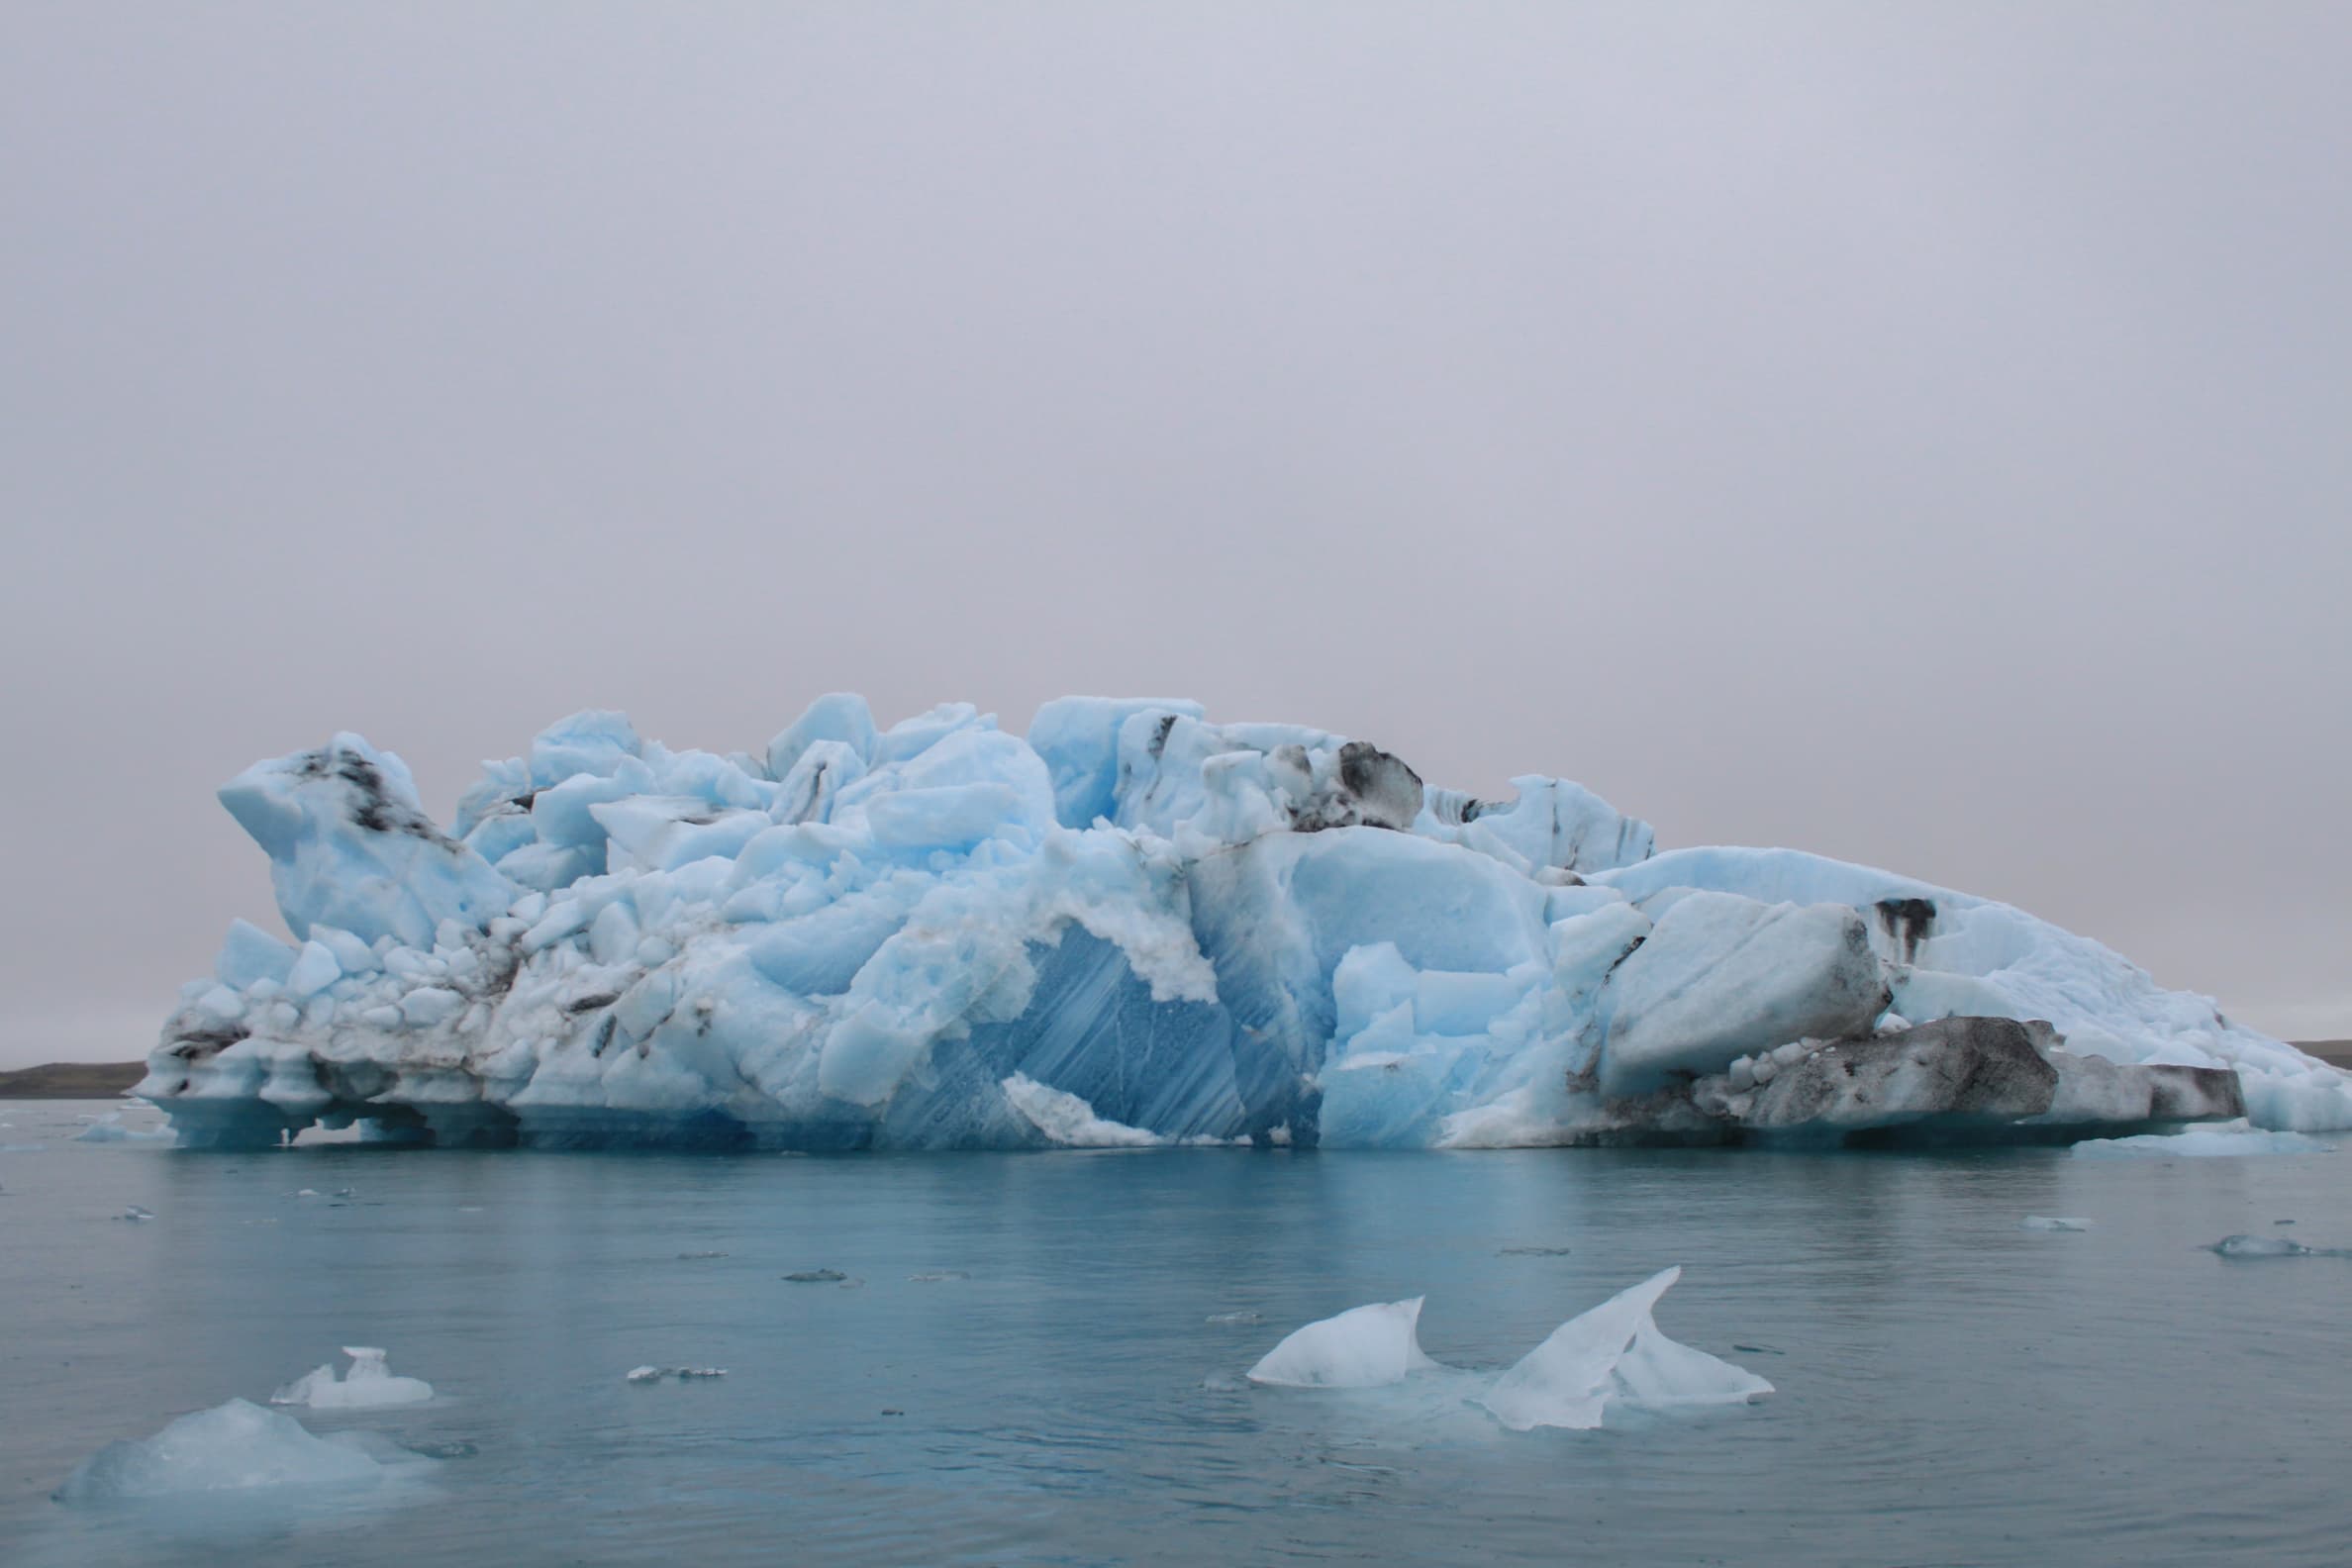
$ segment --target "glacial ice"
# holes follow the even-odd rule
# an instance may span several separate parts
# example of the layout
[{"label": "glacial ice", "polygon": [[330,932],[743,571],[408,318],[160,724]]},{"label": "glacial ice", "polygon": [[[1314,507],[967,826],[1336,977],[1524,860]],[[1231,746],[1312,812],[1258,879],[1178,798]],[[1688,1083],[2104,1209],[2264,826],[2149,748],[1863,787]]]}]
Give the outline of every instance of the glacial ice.
[{"label": "glacial ice", "polygon": [[385,1350],[377,1347],[344,1346],[342,1351],[353,1363],[340,1382],[332,1365],[323,1365],[272,1394],[271,1405],[343,1410],[392,1407],[427,1402],[435,1396],[432,1386],[423,1380],[388,1373]]},{"label": "glacial ice", "polygon": [[1680,1278],[1680,1267],[1671,1267],[1564,1323],[1503,1377],[1481,1402],[1507,1426],[1521,1431],[1544,1425],[1586,1430],[1601,1425],[1609,1406],[1650,1410],[1746,1403],[1773,1391],[1772,1384],[1729,1363],[1666,1337],[1651,1316],[1658,1299]]},{"label": "glacial ice", "polygon": [[1403,1381],[1409,1373],[1436,1366],[1418,1346],[1417,1327],[1423,1298],[1360,1306],[1306,1325],[1290,1333],[1245,1374],[1256,1384],[1302,1388],[1358,1389],[1380,1387]]},{"label": "glacial ice", "polygon": [[[1710,1405],[1746,1403],[1774,1391],[1769,1382],[1727,1362],[1670,1339],[1659,1330],[1652,1315],[1656,1302],[1681,1276],[1673,1266],[1559,1326],[1535,1349],[1486,1387],[1475,1399],[1504,1425],[1519,1432],[1546,1426],[1586,1429],[1600,1426],[1611,1409],[1664,1412]],[[1421,1352],[1416,1332],[1423,1298],[1358,1307],[1296,1329],[1246,1373],[1248,1383],[1271,1387],[1359,1390],[1391,1387],[1418,1373],[1439,1373],[1465,1391],[1484,1379],[1460,1369],[1442,1366]],[[1254,1320],[1255,1314],[1213,1317],[1211,1323]]]},{"label": "glacial ice", "polygon": [[189,1146],[259,1146],[313,1126],[435,1144],[621,1144],[807,1149],[1101,1146],[1195,1142],[1379,1147],[2135,1133],[2227,1116],[2280,1131],[2352,1127],[2352,1078],[2226,1019],[2208,999],[2164,990],[2113,952],[2002,904],[1790,849],[1655,849],[1653,830],[1571,782],[1523,776],[1500,802],[1427,785],[1402,760],[1365,742],[1298,726],[1213,723],[1188,701],[1068,698],[1043,705],[1022,737],[963,703],[881,728],[859,697],[833,694],[754,750],[670,750],[612,712],[574,714],[483,772],[445,829],[426,816],[407,766],[353,735],[246,770],[220,797],[265,852],[288,937],[235,922],[212,973],[186,987],[139,1085]]},{"label": "glacial ice", "polygon": [[235,1398],[218,1407],[178,1418],[149,1438],[111,1441],[79,1465],[54,1495],[68,1505],[95,1506],[270,1489],[306,1490],[372,1484],[382,1481],[385,1467],[356,1446],[313,1435],[291,1417]]},{"label": "glacial ice", "polygon": [[122,1124],[121,1112],[107,1112],[95,1117],[74,1136],[73,1141],[95,1143],[145,1142],[167,1143],[173,1141],[173,1132],[167,1127],[145,1129],[130,1127]]}]

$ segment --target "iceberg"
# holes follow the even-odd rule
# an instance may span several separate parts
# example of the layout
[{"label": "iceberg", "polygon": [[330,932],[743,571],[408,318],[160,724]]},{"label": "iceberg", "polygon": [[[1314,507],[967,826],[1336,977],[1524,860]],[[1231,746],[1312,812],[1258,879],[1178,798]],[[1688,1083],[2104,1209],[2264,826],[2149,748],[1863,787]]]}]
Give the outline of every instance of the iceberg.
[{"label": "iceberg", "polygon": [[386,1351],[376,1347],[344,1346],[342,1352],[353,1361],[346,1375],[339,1381],[332,1365],[323,1365],[271,1395],[271,1405],[343,1410],[382,1408],[427,1402],[435,1396],[432,1386],[423,1380],[388,1373]]},{"label": "iceberg", "polygon": [[1657,848],[1654,830],[1570,781],[1526,775],[1501,800],[1429,785],[1402,759],[1365,741],[1295,725],[1216,723],[1181,699],[1059,698],[1015,735],[969,704],[949,703],[884,728],[855,695],[831,694],[756,748],[673,751],[610,711],[573,714],[482,772],[444,826],[426,813],[407,765],[354,735],[247,769],[220,799],[267,855],[284,935],[236,921],[211,973],[186,985],[135,1091],[167,1114],[182,1147],[260,1147],[315,1127],[416,1144],[795,1149],[1130,1147],[1199,1143],[1339,1148],[2075,1139],[2241,1118],[2276,1132],[2352,1127],[2352,1077],[2227,1019],[2208,998],[2165,990],[2117,954],[2004,904],[1792,849]]},{"label": "iceberg", "polygon": [[292,1418],[237,1398],[218,1407],[181,1417],[147,1439],[111,1441],[79,1465],[54,1495],[59,1503],[95,1506],[281,1489],[300,1491],[373,1484],[384,1480],[384,1466],[355,1446],[315,1436]]},{"label": "iceberg", "polygon": [[1419,1347],[1416,1328],[1424,1298],[1361,1306],[1305,1325],[1288,1335],[1244,1374],[1251,1383],[1283,1387],[1352,1389],[1383,1387],[1403,1381],[1409,1373],[1437,1366]]},{"label": "iceberg", "polygon": [[1666,1337],[1651,1317],[1657,1300],[1680,1279],[1680,1266],[1669,1268],[1568,1322],[1502,1377],[1481,1402],[1504,1425],[1522,1432],[1542,1425],[1587,1430],[1601,1425],[1608,1408],[1663,1410],[1721,1404],[1743,1404],[1775,1391],[1769,1382],[1727,1362]]}]

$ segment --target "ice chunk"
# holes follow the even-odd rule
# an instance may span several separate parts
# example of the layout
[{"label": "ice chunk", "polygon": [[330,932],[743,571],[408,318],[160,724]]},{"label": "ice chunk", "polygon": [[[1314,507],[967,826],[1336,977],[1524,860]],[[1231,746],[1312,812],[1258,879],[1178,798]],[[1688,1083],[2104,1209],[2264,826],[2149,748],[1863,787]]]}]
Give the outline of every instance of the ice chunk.
[{"label": "ice chunk", "polygon": [[2187,1157],[2220,1157],[2332,1152],[2334,1145],[2299,1132],[2254,1130],[2243,1122],[2193,1127],[2171,1134],[2144,1134],[2107,1139],[2092,1139],[2074,1143],[2072,1151],[2077,1157],[2100,1158],[2128,1157],[2182,1158]]},{"label": "ice chunk", "polygon": [[625,1374],[625,1381],[637,1384],[645,1384],[666,1380],[682,1381],[723,1378],[728,1375],[726,1369],[711,1367],[641,1365]]},{"label": "ice chunk", "polygon": [[221,983],[237,991],[245,991],[263,979],[285,983],[296,958],[293,950],[286,943],[241,918],[233,922],[214,969]]},{"label": "ice chunk", "polygon": [[319,1409],[366,1409],[423,1403],[434,1398],[433,1386],[421,1380],[388,1373],[385,1349],[346,1345],[342,1352],[353,1361],[346,1375],[339,1382],[332,1365],[321,1366],[271,1396],[272,1405],[309,1407]]},{"label": "ice chunk", "polygon": [[2314,1247],[2278,1237],[2241,1234],[2227,1235],[2208,1249],[2225,1258],[2252,1259],[2316,1256],[2335,1257],[2352,1257],[2352,1248]]},{"label": "ice chunk", "polygon": [[822,1267],[788,1273],[780,1277],[787,1282],[798,1283],[843,1283],[848,1277],[841,1271],[828,1267]]},{"label": "ice chunk", "polygon": [[1290,1333],[1247,1372],[1248,1381],[1264,1385],[1306,1388],[1373,1388],[1401,1382],[1409,1373],[1436,1366],[1418,1345],[1417,1326],[1423,1297],[1391,1303],[1364,1305],[1308,1324]]},{"label": "ice chunk", "polygon": [[137,1223],[142,1223],[154,1220],[155,1216],[152,1212],[139,1205],[134,1204],[127,1207],[125,1211],[116,1218],[122,1221]]},{"label": "ice chunk", "polygon": [[95,1143],[146,1142],[166,1143],[174,1141],[174,1133],[167,1127],[145,1129],[129,1127],[123,1125],[120,1112],[108,1112],[97,1117],[74,1137],[73,1141]]},{"label": "ice chunk", "polygon": [[1015,1109],[1050,1143],[1075,1147],[1150,1147],[1168,1141],[1155,1133],[1100,1118],[1087,1102],[1017,1073],[1003,1080],[1001,1088]]},{"label": "ice chunk", "polygon": [[1482,1402],[1507,1427],[1524,1431],[1541,1425],[1583,1429],[1600,1426],[1609,1406],[1648,1409],[1748,1402],[1774,1390],[1769,1382],[1729,1363],[1667,1338],[1651,1317],[1657,1300],[1680,1278],[1680,1267],[1670,1267],[1558,1327],[1545,1341],[1503,1376]]},{"label": "ice chunk", "polygon": [[2031,1231],[2056,1232],[2077,1232],[2090,1230],[2092,1223],[2089,1219],[2035,1216],[2028,1215],[2019,1223],[2019,1229]]},{"label": "ice chunk", "polygon": [[1615,1015],[1602,1055],[1602,1086],[1610,1094],[1635,1094],[1662,1086],[1674,1073],[1705,1074],[1723,1071],[1735,1058],[1805,1036],[1833,1037],[1865,1031],[1886,1009],[1886,986],[1860,914],[1842,905],[1770,905],[1724,893],[1692,892],[1666,910],[1644,943],[1619,965],[1607,984]]},{"label": "ice chunk", "polygon": [[235,1398],[219,1407],[178,1418],[148,1439],[111,1441],[76,1468],[54,1496],[60,1502],[77,1506],[97,1506],[203,1494],[247,1492],[261,1489],[346,1487],[381,1482],[384,1467],[352,1446],[317,1437],[288,1416]]}]

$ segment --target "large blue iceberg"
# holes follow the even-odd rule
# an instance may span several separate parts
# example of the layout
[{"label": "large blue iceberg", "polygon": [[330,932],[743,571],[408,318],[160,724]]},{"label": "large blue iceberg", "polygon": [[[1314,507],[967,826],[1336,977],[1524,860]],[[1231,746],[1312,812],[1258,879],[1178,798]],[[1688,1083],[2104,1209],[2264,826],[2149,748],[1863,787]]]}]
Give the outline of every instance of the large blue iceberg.
[{"label": "large blue iceberg", "polygon": [[1024,739],[962,703],[878,729],[860,697],[820,699],[760,754],[669,750],[604,711],[571,716],[483,773],[445,830],[425,815],[406,765],[355,735],[248,769],[221,800],[268,854],[289,942],[238,921],[210,977],[187,986],[140,1084],[191,1145],[266,1144],[315,1124],[439,1144],[652,1144],[827,1150],[1212,1142],[1372,1147],[2083,1135],[2235,1118],[2300,1130],[2352,1127],[2352,1079],[2153,981],[2113,952],[2002,904],[1790,849],[1654,849],[1652,829],[1569,781],[1525,776],[1504,802],[1434,787],[1377,746],[1293,725],[1213,725],[1193,702],[1065,698],[1041,707]]}]

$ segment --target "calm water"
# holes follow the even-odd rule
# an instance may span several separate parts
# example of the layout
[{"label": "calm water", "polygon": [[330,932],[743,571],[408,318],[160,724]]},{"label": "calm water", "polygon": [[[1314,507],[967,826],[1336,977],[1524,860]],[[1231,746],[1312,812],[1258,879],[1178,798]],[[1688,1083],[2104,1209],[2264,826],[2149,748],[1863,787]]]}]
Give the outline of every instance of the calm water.
[{"label": "calm water", "polygon": [[[2352,1558],[2352,1508],[2340,1488],[2352,1417],[2344,1348],[2352,1260],[2225,1261],[2198,1248],[2235,1230],[2352,1245],[2352,1155],[2167,1161],[2076,1161],[2061,1153],[1849,1157],[1694,1151],[1323,1155],[1227,1151],[822,1158],[403,1152],[335,1145],[241,1156],[66,1142],[88,1105],[0,1105],[0,1141],[47,1145],[0,1155],[0,1551],[7,1562],[1025,1563],[1546,1562],[1672,1564],[2338,1564]],[[1386,1395],[1250,1390],[1237,1375],[1294,1325],[1356,1304],[1427,1293],[1421,1341],[1441,1362],[1501,1368],[1577,1311],[1672,1262],[1687,1270],[1658,1313],[1669,1334],[1762,1372],[1781,1392],[1759,1405],[1592,1432],[1506,1433],[1477,1412]],[[423,1408],[303,1418],[317,1431],[358,1425],[454,1454],[378,1499],[316,1501],[173,1525],[147,1512],[67,1510],[47,1496],[91,1449],[238,1395],[256,1401],[348,1343],[377,1343],[441,1396]],[[723,1382],[626,1386],[638,1363],[719,1364]],[[2024,1214],[2091,1217],[2089,1234],[2021,1232]],[[779,1275],[821,1267],[863,1284],[791,1284]]]}]

